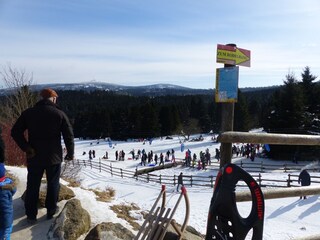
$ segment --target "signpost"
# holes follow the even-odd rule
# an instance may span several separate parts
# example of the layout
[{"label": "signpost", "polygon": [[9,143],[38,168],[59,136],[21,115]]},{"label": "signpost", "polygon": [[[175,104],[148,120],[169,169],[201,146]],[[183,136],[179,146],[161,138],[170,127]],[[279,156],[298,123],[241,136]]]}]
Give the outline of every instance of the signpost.
[{"label": "signpost", "polygon": [[250,67],[251,54],[249,50],[238,48],[236,46],[230,45],[224,45],[218,44],[217,47],[217,62],[232,65],[238,65],[243,66]]},{"label": "signpost", "polygon": [[[237,102],[239,67],[235,67],[237,65],[250,67],[251,62],[251,56],[250,51],[245,49],[237,48],[236,44],[229,44],[225,45],[219,44],[217,46],[217,63],[224,63],[224,68],[217,69],[216,82],[215,96],[216,102],[221,102],[221,131],[224,132],[229,131],[233,131],[234,111],[234,103]],[[226,163],[231,163],[232,153],[232,143],[221,143],[221,156],[220,167],[223,167]]]}]

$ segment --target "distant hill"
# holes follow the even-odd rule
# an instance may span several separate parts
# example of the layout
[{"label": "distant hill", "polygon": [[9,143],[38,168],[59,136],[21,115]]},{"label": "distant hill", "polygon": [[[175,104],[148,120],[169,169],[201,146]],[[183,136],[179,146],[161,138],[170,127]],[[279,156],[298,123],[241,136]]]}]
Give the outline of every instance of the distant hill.
[{"label": "distant hill", "polygon": [[[34,92],[44,88],[52,88],[58,91],[69,90],[82,91],[91,92],[97,90],[107,91],[114,92],[120,94],[126,95],[141,96],[153,96],[176,95],[214,95],[214,89],[197,89],[189,88],[171,84],[157,84],[141,86],[127,86],[115,84],[106,83],[102,82],[86,82],[82,83],[70,83],[62,84],[64,83],[48,84],[42,84],[32,85],[31,88]],[[278,86],[274,86],[272,87],[244,88],[240,89],[243,93],[257,92],[262,91],[272,91],[278,88]],[[4,89],[0,89],[0,95],[4,95],[8,90]]]}]

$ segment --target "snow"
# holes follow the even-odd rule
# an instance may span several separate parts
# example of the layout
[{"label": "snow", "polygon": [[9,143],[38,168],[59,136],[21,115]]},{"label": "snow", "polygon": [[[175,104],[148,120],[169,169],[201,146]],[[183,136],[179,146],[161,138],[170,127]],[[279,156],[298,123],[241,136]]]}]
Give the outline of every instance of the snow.
[{"label": "snow", "polygon": [[[161,184],[141,182],[133,179],[116,177],[104,172],[86,167],[73,168],[77,173],[77,178],[81,180],[81,187],[71,187],[84,208],[90,213],[93,225],[103,222],[120,223],[135,233],[130,224],[124,220],[117,217],[115,213],[109,207],[114,205],[135,203],[141,210],[132,212],[131,215],[135,217],[141,226],[143,219],[141,211],[149,211],[161,190]],[[320,234],[318,221],[319,217],[320,201],[319,196],[310,196],[305,200],[300,200],[299,197],[265,200],[264,240],[279,239],[284,240],[313,235]],[[125,169],[132,171],[142,168],[139,164],[141,160],[127,160],[132,157],[129,153],[133,148],[136,152],[143,149],[147,152],[151,150],[159,155],[161,151],[164,155],[168,150],[174,149],[176,159],[183,159],[185,153],[180,151],[182,137],[173,136],[173,139],[154,139],[151,144],[132,140],[126,142],[112,141],[112,148],[107,140],[76,140],[75,155],[77,159],[88,160],[88,150],[95,150],[96,158],[92,161],[97,161],[108,151],[109,160],[101,159],[104,163],[110,164],[114,167]],[[188,224],[203,234],[206,232],[207,218],[208,211],[213,191],[210,187],[195,187],[186,186],[189,198],[191,210]],[[199,170],[180,166],[159,171],[155,174],[172,175],[178,175],[181,171],[186,175],[216,176],[218,168],[217,160],[213,160],[214,164],[206,170]],[[220,144],[212,141],[213,135],[203,135],[204,141],[189,141],[184,143],[184,151],[189,149],[199,155],[199,151],[204,151],[209,148],[211,156],[215,155],[215,148],[219,148]],[[104,190],[108,188],[115,189],[115,199],[109,203],[97,201],[94,193],[88,189]],[[179,195],[175,192],[176,186],[167,185],[167,207],[174,207]],[[19,231],[24,231],[21,222],[25,217],[22,212],[15,218],[12,239],[19,239]],[[7,166],[7,170],[18,176],[21,182],[25,184],[27,172],[25,168]],[[23,232],[25,240],[29,236],[34,237],[35,233],[30,233],[37,230],[40,237],[45,228],[41,227],[41,222],[49,222],[46,220],[42,220],[30,229]],[[283,180],[288,176],[288,172],[276,171],[261,174],[264,178]],[[174,216],[178,223],[183,223],[185,215],[185,204],[183,199]],[[251,202],[236,203],[240,214],[245,218],[250,211]],[[115,161],[115,150],[126,152],[125,161]],[[254,162],[262,162],[275,164],[275,160],[256,158]],[[18,200],[14,202],[15,211],[21,211],[22,204]],[[16,200],[20,197],[24,190],[22,186],[15,196]],[[233,158],[233,162],[250,160],[239,157]],[[70,164],[66,167],[66,171],[72,171],[72,165]],[[277,164],[292,163],[287,161],[276,161]],[[311,176],[320,176],[318,172],[311,172]],[[190,138],[199,138],[198,134]],[[47,232],[43,232],[43,240]],[[298,170],[292,173],[299,174]],[[306,165],[312,163],[306,161]],[[62,180],[62,184],[68,184]],[[86,155],[82,155],[85,150]]]}]

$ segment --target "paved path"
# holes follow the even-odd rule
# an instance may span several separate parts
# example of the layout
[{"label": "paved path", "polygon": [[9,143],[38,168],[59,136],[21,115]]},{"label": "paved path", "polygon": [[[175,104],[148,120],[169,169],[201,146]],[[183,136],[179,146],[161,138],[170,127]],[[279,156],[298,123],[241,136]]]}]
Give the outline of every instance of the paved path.
[{"label": "paved path", "polygon": [[[24,203],[21,197],[26,188],[26,179],[19,179],[16,195],[15,193],[13,202],[14,210],[14,217],[13,228],[11,236],[11,240],[27,240],[31,239],[36,240],[43,240],[48,239],[46,235],[49,229],[51,224],[54,220],[54,218],[50,220],[46,220],[46,209],[44,208],[39,209],[37,218],[39,219],[36,224],[31,225],[27,222],[25,214]],[[60,205],[64,203],[57,203],[61,210],[62,208]]]}]

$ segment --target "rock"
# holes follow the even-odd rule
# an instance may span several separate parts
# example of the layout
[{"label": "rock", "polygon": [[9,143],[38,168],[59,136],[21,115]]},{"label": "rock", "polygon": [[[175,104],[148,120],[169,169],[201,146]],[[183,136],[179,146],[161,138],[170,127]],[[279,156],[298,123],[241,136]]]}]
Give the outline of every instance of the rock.
[{"label": "rock", "polygon": [[[189,226],[187,226],[186,229],[183,234],[182,239],[183,240],[203,240],[204,238],[202,235],[193,228]],[[166,235],[165,234],[164,240],[176,240],[178,236],[172,225],[169,225]],[[180,227],[180,225],[178,224],[176,225]]]},{"label": "rock", "polygon": [[76,240],[82,235],[88,232],[91,226],[91,219],[89,214],[86,210],[82,208],[80,201],[77,199],[72,199],[67,202],[61,212],[54,221],[51,226],[47,234],[47,239],[71,240]]},{"label": "rock", "polygon": [[[67,186],[60,184],[60,190],[59,195],[58,202],[62,200],[68,200],[74,197],[75,197],[75,195],[73,191],[69,188]],[[42,207],[43,208],[45,207],[46,189],[46,182],[42,182],[40,187],[39,198],[38,207]],[[21,197],[21,198],[24,202],[25,197],[25,191]]]},{"label": "rock", "polygon": [[121,225],[122,224],[116,223],[117,224],[110,222],[105,222],[100,224],[99,224],[90,231],[87,235],[85,239],[86,240],[130,240],[134,239],[134,234],[130,231]]}]

